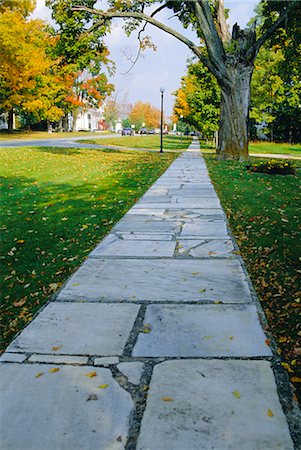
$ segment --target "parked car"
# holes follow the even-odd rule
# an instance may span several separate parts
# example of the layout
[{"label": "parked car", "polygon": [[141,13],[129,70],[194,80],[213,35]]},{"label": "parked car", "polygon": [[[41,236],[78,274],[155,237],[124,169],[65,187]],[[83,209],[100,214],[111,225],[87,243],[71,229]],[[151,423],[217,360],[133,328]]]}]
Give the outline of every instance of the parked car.
[{"label": "parked car", "polygon": [[147,128],[143,127],[141,129],[140,127],[139,134],[147,134],[148,133]]},{"label": "parked car", "polygon": [[123,128],[121,132],[121,133],[123,136],[130,135],[130,136],[134,135],[134,130],[131,128]]},{"label": "parked car", "polygon": [[155,130],[154,129],[150,129],[148,132],[148,134],[155,134]]}]

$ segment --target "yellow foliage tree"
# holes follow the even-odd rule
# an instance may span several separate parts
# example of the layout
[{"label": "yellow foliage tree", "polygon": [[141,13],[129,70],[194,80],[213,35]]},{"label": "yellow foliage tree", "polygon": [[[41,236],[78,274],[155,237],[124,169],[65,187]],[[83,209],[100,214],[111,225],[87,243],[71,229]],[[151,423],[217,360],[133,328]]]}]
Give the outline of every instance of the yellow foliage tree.
[{"label": "yellow foliage tree", "polygon": [[151,128],[155,128],[159,126],[160,118],[160,111],[158,108],[154,107],[149,103],[144,103],[141,101],[136,102],[131,111],[129,117],[129,121],[136,126],[136,129],[140,128],[144,122],[146,127]]}]

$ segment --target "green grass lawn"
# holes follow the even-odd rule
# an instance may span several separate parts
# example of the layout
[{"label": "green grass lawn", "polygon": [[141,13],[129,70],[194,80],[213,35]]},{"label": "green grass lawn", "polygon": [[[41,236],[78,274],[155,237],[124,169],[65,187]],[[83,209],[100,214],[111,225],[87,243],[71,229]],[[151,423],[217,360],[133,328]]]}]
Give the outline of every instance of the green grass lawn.
[{"label": "green grass lawn", "polygon": [[249,150],[250,154],[254,153],[261,154],[278,154],[298,156],[301,158],[301,144],[290,144],[259,142],[251,142],[249,145]]},{"label": "green grass lawn", "polygon": [[[160,150],[160,135],[144,135],[140,136],[135,136],[124,136],[113,138],[103,138],[99,139],[89,140],[89,143],[104,145],[109,145],[118,147],[139,148]],[[192,137],[183,137],[171,135],[163,135],[163,150],[186,150],[189,146],[192,141]],[[81,140],[81,142],[87,143],[88,141]]]},{"label": "green grass lawn", "polygon": [[[301,170],[297,170],[297,176],[270,175],[250,172],[246,170],[244,164],[230,161],[224,162],[218,161],[212,156],[206,155],[205,159],[213,182],[226,212],[233,233],[239,245],[244,260],[267,317],[270,329],[276,339],[279,351],[284,356],[285,366],[294,382],[300,381],[300,366],[297,361],[301,354],[301,333],[300,318],[301,296],[300,274],[301,248]],[[259,159],[251,158],[258,163]],[[296,165],[301,166],[299,160]]]},{"label": "green grass lawn", "polygon": [[[50,139],[65,138],[78,137],[93,136],[98,135],[98,133],[86,132],[57,132],[49,133],[46,131],[25,131],[21,130],[21,131],[16,130],[9,134],[7,131],[0,131],[0,141],[4,140],[19,139],[33,140],[36,139]],[[100,134],[107,134],[107,132],[102,133]]]},{"label": "green grass lawn", "polygon": [[0,149],[1,161],[1,203],[1,255],[2,277],[1,334],[3,339],[1,349],[5,348],[17,332],[21,330],[41,306],[81,263],[94,246],[107,234],[112,227],[164,171],[176,157],[177,153],[161,154],[146,152],[76,149],[44,148],[16,148]]},{"label": "green grass lawn", "polygon": [[[276,143],[258,142],[250,142],[249,147],[249,155],[256,154],[261,154],[263,155],[268,154],[283,155],[287,155],[296,156],[301,158],[301,145],[299,144]],[[211,142],[201,141],[201,151],[206,154],[207,153],[215,153],[215,149]]]}]

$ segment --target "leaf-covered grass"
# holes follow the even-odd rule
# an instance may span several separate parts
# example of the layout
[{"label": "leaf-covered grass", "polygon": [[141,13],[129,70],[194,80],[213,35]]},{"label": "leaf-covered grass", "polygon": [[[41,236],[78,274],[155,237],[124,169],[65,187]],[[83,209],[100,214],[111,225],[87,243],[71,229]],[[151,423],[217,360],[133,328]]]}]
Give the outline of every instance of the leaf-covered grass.
[{"label": "leaf-covered grass", "polygon": [[[218,161],[212,156],[206,155],[205,159],[213,182],[226,212],[231,228],[240,248],[241,252],[266,315],[270,329],[276,340],[278,348],[284,359],[284,365],[296,386],[300,386],[300,366],[301,344],[300,340],[301,336],[300,310],[301,304],[300,268],[301,244],[301,161],[296,163],[299,168],[295,175],[275,175],[255,173],[246,170],[244,164],[231,161],[224,162]],[[251,158],[258,163],[259,159]]]},{"label": "leaf-covered grass", "polygon": [[[135,136],[125,136],[109,138],[103,138],[99,139],[89,140],[89,143],[104,145],[109,145],[119,147],[136,148],[151,149],[160,150],[160,135],[137,135]],[[183,137],[172,135],[163,135],[163,151],[172,150],[186,150],[189,146],[193,138],[184,136]],[[88,142],[83,140],[79,142],[87,143]]]},{"label": "leaf-covered grass", "polygon": [[[0,130],[0,141],[4,140],[19,139],[33,140],[38,139],[48,139],[67,138],[65,139],[76,137],[81,137],[94,136],[99,133],[85,132],[57,132],[49,133],[46,131],[31,131],[16,130],[10,133]],[[108,134],[105,132],[101,132],[101,134]]]},{"label": "leaf-covered grass", "polygon": [[2,237],[1,248],[2,288],[1,323],[2,351],[17,333],[29,321],[40,307],[80,264],[97,243],[108,233],[111,228],[165,170],[178,154],[161,154],[146,152],[141,153],[135,152],[81,149],[50,148],[16,148],[0,149],[2,178],[1,185],[1,233]]},{"label": "leaf-covered grass", "polygon": [[252,142],[249,146],[249,150],[250,154],[256,153],[259,154],[277,154],[288,155],[299,156],[301,159],[301,145],[299,144],[276,143],[258,142]]}]

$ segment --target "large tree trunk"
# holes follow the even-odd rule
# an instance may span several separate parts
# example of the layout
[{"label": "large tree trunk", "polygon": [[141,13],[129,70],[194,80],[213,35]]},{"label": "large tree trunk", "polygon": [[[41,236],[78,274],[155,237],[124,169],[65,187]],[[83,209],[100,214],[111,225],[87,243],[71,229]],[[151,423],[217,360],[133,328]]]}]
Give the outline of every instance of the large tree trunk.
[{"label": "large tree trunk", "polygon": [[8,132],[12,132],[14,128],[14,111],[15,110],[11,109],[8,114]]},{"label": "large tree trunk", "polygon": [[231,82],[231,86],[221,86],[221,105],[219,137],[219,144],[217,149],[218,159],[235,159],[244,160],[248,159],[248,127],[250,96],[250,85],[253,67],[250,65],[247,66],[244,64],[232,62],[231,67],[227,68]]}]

